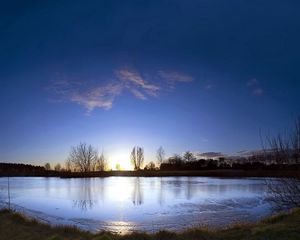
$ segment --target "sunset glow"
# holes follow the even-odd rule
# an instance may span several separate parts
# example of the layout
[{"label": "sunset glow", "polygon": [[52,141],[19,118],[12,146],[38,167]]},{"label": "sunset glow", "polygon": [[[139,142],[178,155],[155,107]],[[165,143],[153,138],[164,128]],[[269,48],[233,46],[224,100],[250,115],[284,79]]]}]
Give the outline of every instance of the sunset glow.
[{"label": "sunset glow", "polygon": [[300,92],[300,1],[267,0],[263,1],[219,0],[130,0],[86,1],[82,0],[38,1],[1,1],[0,10],[0,240],[49,239],[146,239],[174,240],[207,239],[300,239]]},{"label": "sunset glow", "polygon": [[[123,149],[122,149],[115,152],[112,152],[109,157],[109,169],[116,170],[133,170],[133,167],[130,162],[130,151]],[[117,169],[117,166],[119,163],[120,169]]]}]

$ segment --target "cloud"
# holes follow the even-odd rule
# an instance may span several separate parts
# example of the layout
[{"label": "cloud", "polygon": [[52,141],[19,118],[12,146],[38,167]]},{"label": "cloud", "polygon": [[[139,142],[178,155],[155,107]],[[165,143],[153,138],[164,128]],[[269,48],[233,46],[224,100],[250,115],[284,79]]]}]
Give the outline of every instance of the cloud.
[{"label": "cloud", "polygon": [[220,152],[204,152],[202,153],[195,153],[195,154],[198,158],[213,159],[221,157],[225,157],[226,155]]},{"label": "cloud", "polygon": [[274,153],[275,150],[273,149],[262,149],[260,150],[244,150],[237,152],[238,156],[245,157],[258,156],[266,154],[270,154]]},{"label": "cloud", "polygon": [[107,110],[111,108],[116,97],[121,94],[123,87],[119,82],[106,84],[102,85],[92,86],[87,86],[82,82],[77,82],[69,80],[57,80],[52,82],[51,86],[46,89],[49,90],[54,94],[56,98],[55,101],[58,102],[58,101],[65,102],[67,101],[76,103],[86,108],[88,113],[92,111],[96,108],[102,108]]},{"label": "cloud", "polygon": [[252,78],[254,79],[249,80],[246,85],[251,91],[252,94],[256,96],[258,96],[263,95],[264,91],[262,87],[261,87],[259,82],[256,78]]},{"label": "cloud", "polygon": [[[63,77],[52,82],[52,84],[46,89],[51,91],[56,97],[55,102],[62,101],[67,101],[75,103],[84,107],[88,113],[92,112],[96,108],[101,108],[107,110],[112,108],[115,100],[123,91],[128,90],[135,98],[142,100],[147,100],[148,98],[157,96],[163,89],[160,85],[152,83],[146,80],[140,72],[136,70],[127,68],[122,68],[114,71],[114,81],[104,84],[92,84],[87,81],[72,81]],[[186,82],[189,78],[185,74],[179,75],[176,71],[175,77],[176,81]]]},{"label": "cloud", "polygon": [[195,79],[190,75],[186,74],[175,71],[166,71],[160,70],[162,71],[158,71],[158,75],[163,79],[167,81],[170,84],[175,84],[177,82],[191,82]]},{"label": "cloud", "polygon": [[159,91],[161,90],[161,87],[155,84],[149,83],[144,79],[140,73],[136,70],[125,68],[115,71],[117,78],[123,82],[125,87],[136,97],[140,99],[145,100],[147,99],[146,95],[153,96],[157,96]]},{"label": "cloud", "polygon": [[153,92],[159,91],[160,89],[160,87],[156,85],[147,83],[147,81],[143,79],[140,73],[134,70],[125,69],[121,69],[117,71],[116,72],[117,76],[122,80],[128,83],[131,83],[142,88],[143,89]]},{"label": "cloud", "polygon": [[136,89],[132,88],[131,90],[130,88],[131,93],[136,97],[142,100],[146,100],[147,98],[143,93]]},{"label": "cloud", "polygon": [[78,90],[72,92],[69,97],[69,100],[85,107],[89,113],[90,112],[93,111],[96,107],[102,108],[107,110],[111,108],[116,97],[117,96],[122,92],[122,85],[118,83],[119,84],[108,84],[100,87],[92,88],[86,91],[82,92]]},{"label": "cloud", "polygon": [[[58,95],[63,96],[67,96],[72,90],[75,83],[71,83],[71,82],[65,79],[60,79],[56,80],[52,80],[51,82],[51,85],[46,88],[46,90],[50,91],[55,94]],[[55,100],[57,100],[56,98]]]},{"label": "cloud", "polygon": [[263,152],[260,150],[242,150],[237,152],[238,156],[243,157],[249,157],[257,154]]}]

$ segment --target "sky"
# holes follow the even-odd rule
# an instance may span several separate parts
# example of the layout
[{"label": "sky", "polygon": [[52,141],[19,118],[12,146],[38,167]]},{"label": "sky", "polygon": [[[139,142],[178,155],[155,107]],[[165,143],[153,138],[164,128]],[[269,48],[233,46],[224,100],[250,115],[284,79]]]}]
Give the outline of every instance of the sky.
[{"label": "sky", "polygon": [[160,0],[142,1],[138,0],[80,1],[28,1],[0,1],[0,133],[0,161],[37,164],[65,162],[71,147],[81,142],[89,143],[105,153],[114,164],[119,163],[125,168],[132,147],[138,145],[144,148],[146,161],[155,160],[156,148],[163,146],[167,156],[188,150],[197,153],[235,155],[242,151],[250,151],[261,148],[260,134],[275,134],[289,127],[300,113],[300,75],[299,71],[300,55],[300,2],[296,0],[274,0],[258,1],[234,0],[230,1],[216,0]]}]

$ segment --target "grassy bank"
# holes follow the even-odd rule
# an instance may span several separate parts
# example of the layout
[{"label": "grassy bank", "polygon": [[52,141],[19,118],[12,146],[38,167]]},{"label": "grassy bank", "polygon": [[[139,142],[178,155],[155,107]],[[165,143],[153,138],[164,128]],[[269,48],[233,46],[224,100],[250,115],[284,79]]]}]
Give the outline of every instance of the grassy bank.
[{"label": "grassy bank", "polygon": [[135,233],[123,236],[106,233],[93,234],[88,232],[81,231],[73,227],[52,227],[49,225],[41,223],[37,221],[28,219],[20,214],[5,210],[0,211],[0,240],[40,240],[44,239],[49,240],[75,239],[88,240],[200,240],[223,239],[237,239],[235,240],[245,239],[300,239],[300,208],[288,214],[284,214],[265,219],[259,223],[251,225],[242,225],[233,227],[229,229],[223,230],[212,231],[204,229],[193,229],[185,231],[181,233],[173,233],[165,231],[162,231],[155,234]]}]

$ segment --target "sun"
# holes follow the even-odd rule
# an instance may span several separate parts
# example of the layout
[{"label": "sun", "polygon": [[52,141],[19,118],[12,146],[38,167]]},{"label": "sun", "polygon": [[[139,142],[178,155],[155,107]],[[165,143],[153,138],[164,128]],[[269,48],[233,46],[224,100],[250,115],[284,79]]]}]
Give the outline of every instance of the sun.
[{"label": "sun", "polygon": [[118,150],[111,154],[109,158],[109,167],[113,170],[133,170],[133,166],[131,165],[130,158],[130,151],[126,150]]}]

